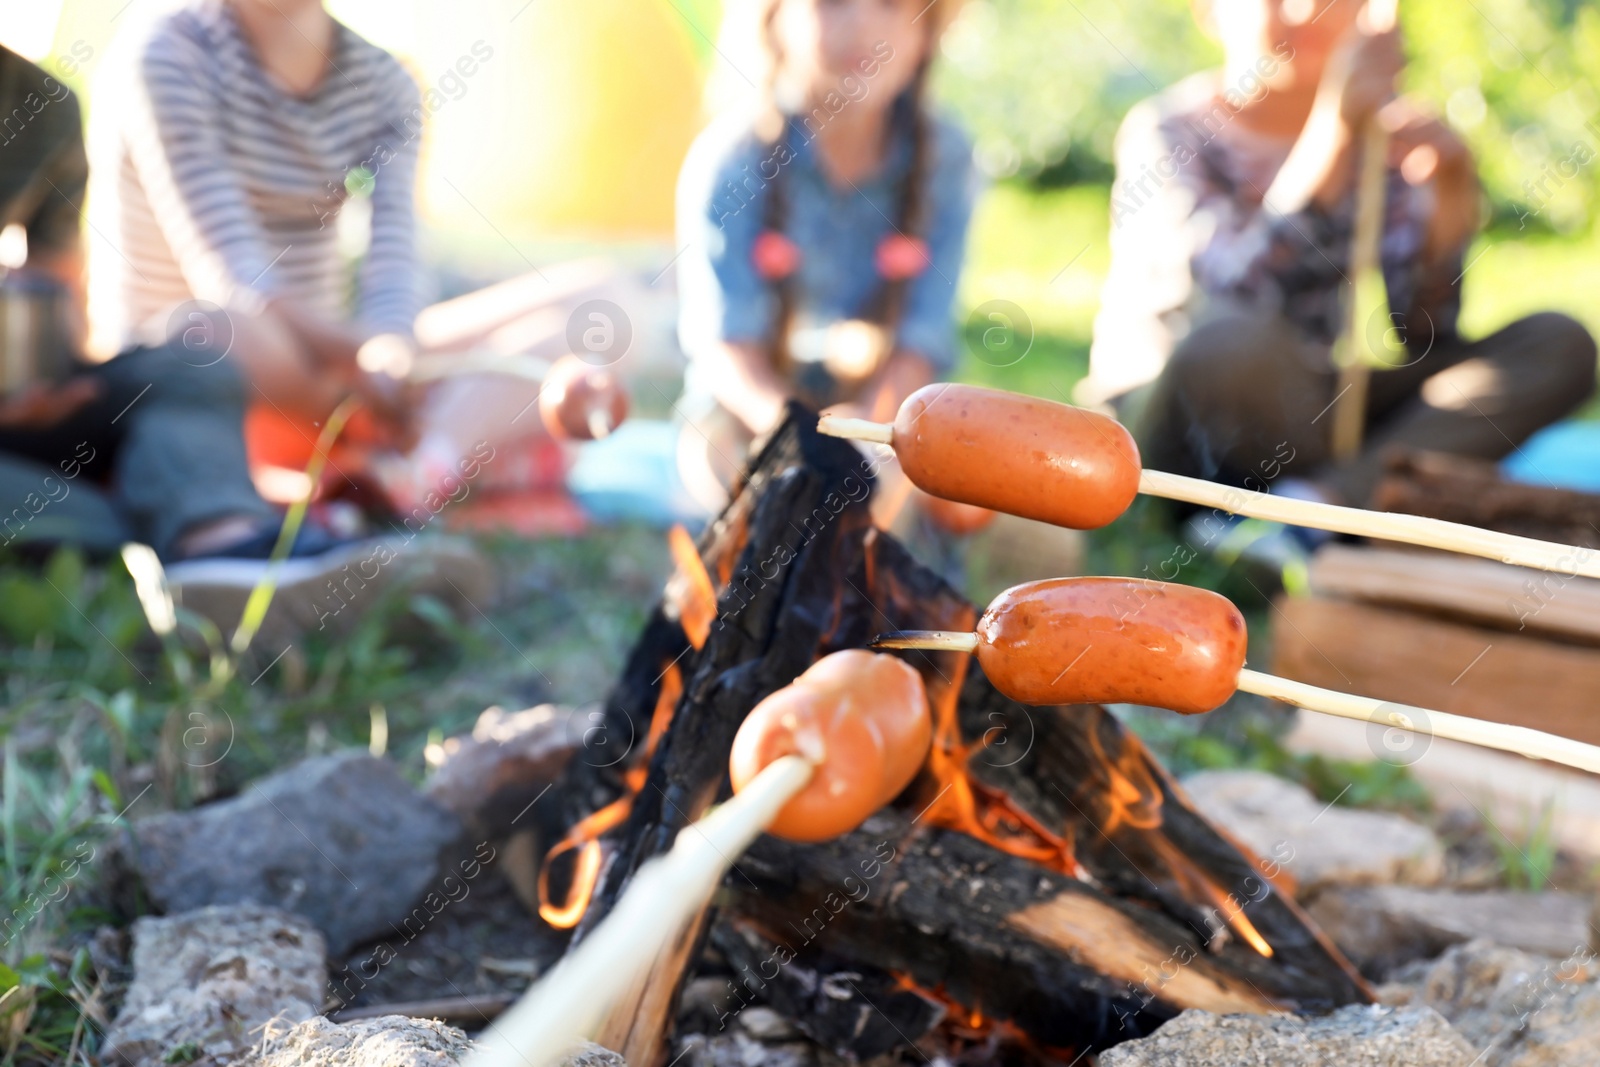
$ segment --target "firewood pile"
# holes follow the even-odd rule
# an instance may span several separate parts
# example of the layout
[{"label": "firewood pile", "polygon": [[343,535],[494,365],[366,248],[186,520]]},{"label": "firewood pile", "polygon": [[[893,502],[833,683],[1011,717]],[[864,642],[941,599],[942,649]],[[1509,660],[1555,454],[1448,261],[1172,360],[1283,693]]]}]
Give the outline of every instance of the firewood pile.
[{"label": "firewood pile", "polygon": [[[610,1014],[596,1040],[636,1064],[666,1063],[691,1035],[679,1030],[685,988],[722,990],[700,1005],[697,1026],[714,1034],[745,1010],[771,1011],[833,1054],[864,1059],[910,1046],[988,1057],[1000,1045],[1060,1063],[1146,1034],[1181,1011],[1319,1013],[1372,999],[1365,982],[1296,905],[1289,873],[1243,849],[1200,816],[1154,757],[1103,706],[1025,707],[1001,695],[964,651],[909,651],[901,654],[922,676],[934,722],[934,744],[922,772],[900,796],[852,833],[813,845],[764,836],[734,863],[717,896]],[[818,435],[814,416],[795,407],[754,459],[724,512],[690,549],[680,545],[677,570],[605,703],[595,742],[613,745],[608,758],[575,758],[538,814],[552,847],[541,874],[545,919],[574,928],[573,950],[610,913],[644,862],[669,850],[677,834],[728,794],[729,747],[749,709],[830,652],[862,647],[891,630],[971,631],[977,610],[870,521],[874,462],[849,442]]]},{"label": "firewood pile", "polygon": [[1555,567],[1543,573],[1484,559],[1384,545],[1327,545],[1310,562],[1310,596],[1283,598],[1275,615],[1274,668],[1279,674],[1311,684],[1342,686],[1484,720],[1544,730],[1590,744],[1600,741],[1591,698],[1600,680],[1600,581],[1581,573],[1600,551],[1600,494],[1506,481],[1491,462],[1427,452],[1394,454],[1374,496],[1376,509],[1428,517],[1571,546]]}]

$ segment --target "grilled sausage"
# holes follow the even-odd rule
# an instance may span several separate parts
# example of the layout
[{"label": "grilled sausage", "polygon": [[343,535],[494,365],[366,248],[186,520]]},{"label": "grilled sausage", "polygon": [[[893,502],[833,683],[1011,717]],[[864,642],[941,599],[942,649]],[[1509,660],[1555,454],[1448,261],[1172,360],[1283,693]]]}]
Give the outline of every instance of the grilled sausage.
[{"label": "grilled sausage", "polygon": [[730,758],[730,776],[737,792],[771,762],[790,754],[801,754],[816,764],[816,772],[807,787],[781,809],[768,832],[796,841],[818,841],[850,831],[903,790],[920,768],[931,742],[931,722],[921,678],[914,669],[895,657],[851,649],[824,657],[788,686],[769,695],[752,710],[736,735]]},{"label": "grilled sausage", "polygon": [[590,366],[577,357],[570,355],[557,360],[546,374],[539,396],[539,408],[542,421],[551,435],[559,439],[591,440],[606,436],[624,421],[629,407],[627,394],[612,372]]},{"label": "grilled sausage", "polygon": [[979,665],[999,690],[1020,703],[1046,705],[1124,701],[1189,714],[1211,711],[1233,695],[1246,652],[1247,634],[1243,616],[1229,600],[1215,593],[1191,587],[1129,578],[1077,577],[1025,583],[1004,592],[992,602],[977,624]]},{"label": "grilled sausage", "polygon": [[916,391],[902,403],[893,426],[893,446],[903,470],[918,487],[934,496],[1076,529],[1091,529],[1106,525],[1122,514],[1137,495],[1141,465],[1137,446],[1126,429],[1110,417],[1057,402],[968,385],[933,384]]}]

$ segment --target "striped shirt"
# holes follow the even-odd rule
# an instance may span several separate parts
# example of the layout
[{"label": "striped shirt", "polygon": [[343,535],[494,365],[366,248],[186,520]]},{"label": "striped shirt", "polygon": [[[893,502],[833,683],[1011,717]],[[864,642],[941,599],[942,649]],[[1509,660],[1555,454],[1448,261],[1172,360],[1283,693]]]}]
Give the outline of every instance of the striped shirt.
[{"label": "striped shirt", "polygon": [[[416,85],[393,56],[336,22],[328,72],[309,96],[297,97],[278,87],[264,71],[224,0],[199,0],[157,19],[106,64],[94,87],[90,140],[90,346],[102,353],[163,341],[187,324],[173,311],[192,299],[251,314],[271,295],[375,331],[410,332],[418,306],[413,194],[422,112]],[[359,166],[372,173],[370,236],[352,302],[334,223],[347,197],[346,174]]]}]

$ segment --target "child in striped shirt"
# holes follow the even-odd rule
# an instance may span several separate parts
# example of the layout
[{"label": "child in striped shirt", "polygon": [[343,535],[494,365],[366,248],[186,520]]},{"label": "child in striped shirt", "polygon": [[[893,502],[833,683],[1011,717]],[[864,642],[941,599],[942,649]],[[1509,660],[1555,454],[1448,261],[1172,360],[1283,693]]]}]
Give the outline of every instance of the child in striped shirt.
[{"label": "child in striped shirt", "polygon": [[[91,145],[90,348],[106,354],[134,344],[193,338],[222,343],[248,377],[268,416],[294,420],[308,439],[336,405],[352,392],[363,399],[381,440],[410,452],[411,460],[383,479],[400,510],[453,474],[474,449],[540,433],[538,416],[523,417],[537,397],[538,383],[506,376],[455,378],[420,392],[404,382],[421,350],[458,351],[535,309],[536,303],[504,299],[507,292],[537,293],[537,287],[503,283],[495,300],[456,300],[448,330],[435,330],[420,347],[414,329],[420,309],[414,196],[422,114],[417,86],[395,58],[331,17],[320,0],[191,0],[119,44],[96,83]],[[352,308],[348,308],[337,221],[356,189],[369,189],[370,221]],[[494,53],[481,41],[457,65],[479,63]]]}]

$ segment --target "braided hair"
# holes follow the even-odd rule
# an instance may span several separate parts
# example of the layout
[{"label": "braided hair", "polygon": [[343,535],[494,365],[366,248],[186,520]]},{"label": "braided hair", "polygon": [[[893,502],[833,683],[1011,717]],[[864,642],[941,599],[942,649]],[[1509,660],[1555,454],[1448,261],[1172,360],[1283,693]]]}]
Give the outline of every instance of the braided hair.
[{"label": "braided hair", "polygon": [[[897,190],[898,202],[893,225],[900,236],[918,240],[925,224],[928,177],[932,167],[932,127],[924,100],[934,50],[929,47],[895,107],[903,106],[909,111],[910,159]],[[766,105],[757,124],[757,134],[770,146],[786,135],[790,123],[778,105],[778,84],[783,64],[783,51],[775,27],[781,0],[769,0],[760,25],[761,37],[768,51]],[[794,365],[789,340],[800,295],[796,269],[771,280],[775,298],[769,352],[773,368],[786,378],[791,376]],[[912,275],[898,274],[884,279],[863,311],[863,317],[879,326],[886,341],[886,353],[890,351],[902,316]],[[763,232],[782,236],[788,220],[788,200],[784,167],[769,180],[763,216]],[[893,113],[885,129],[885,139],[895,136],[897,125]]]}]

